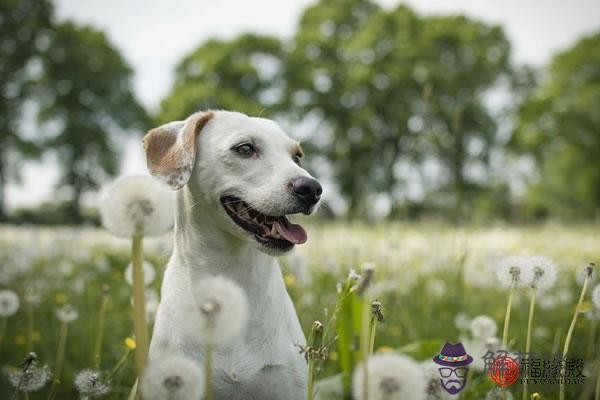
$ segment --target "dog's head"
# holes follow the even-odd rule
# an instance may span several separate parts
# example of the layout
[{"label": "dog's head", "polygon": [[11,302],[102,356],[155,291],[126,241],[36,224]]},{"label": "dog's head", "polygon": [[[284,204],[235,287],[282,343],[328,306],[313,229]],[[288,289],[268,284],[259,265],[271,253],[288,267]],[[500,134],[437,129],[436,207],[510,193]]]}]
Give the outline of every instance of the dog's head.
[{"label": "dog's head", "polygon": [[188,184],[198,188],[198,195],[207,206],[215,208],[220,227],[242,239],[255,241],[261,250],[271,254],[286,252],[307,240],[306,232],[300,225],[290,222],[288,215],[300,213],[311,214],[318,205],[322,192],[321,185],[300,165],[303,154],[299,143],[289,138],[276,123],[268,119],[249,117],[240,113],[224,111],[197,112],[185,120],[168,123],[152,130],[144,138],[144,146],[148,167],[152,174],[162,179],[176,191]]}]

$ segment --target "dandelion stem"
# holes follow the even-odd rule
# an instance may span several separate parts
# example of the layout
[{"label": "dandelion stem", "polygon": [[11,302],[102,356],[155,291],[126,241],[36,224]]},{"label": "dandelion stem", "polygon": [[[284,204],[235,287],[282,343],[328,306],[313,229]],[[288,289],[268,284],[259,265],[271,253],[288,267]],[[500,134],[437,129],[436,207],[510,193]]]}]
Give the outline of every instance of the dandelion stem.
[{"label": "dandelion stem", "polygon": [[143,236],[137,234],[133,236],[132,243],[133,287],[134,319],[134,329],[136,344],[135,352],[136,370],[138,377],[142,376],[147,364],[148,356],[148,337],[146,320],[145,299],[145,289],[143,265]]},{"label": "dandelion stem", "polygon": [[373,354],[376,332],[377,325],[375,316],[371,315],[370,333],[369,338],[370,338],[369,345],[369,350],[368,354],[369,356]]},{"label": "dandelion stem", "polygon": [[213,345],[210,341],[205,347],[206,348],[205,355],[205,364],[204,368],[205,376],[205,387],[204,400],[213,400]]},{"label": "dandelion stem", "polygon": [[59,340],[57,351],[56,361],[53,377],[53,383],[47,400],[53,400],[56,396],[60,382],[63,365],[64,361],[68,331],[68,322],[64,321],[61,321]]},{"label": "dandelion stem", "polygon": [[[531,338],[532,334],[533,318],[535,309],[536,287],[532,286],[530,290],[530,304],[528,322],[526,342],[525,357],[529,357],[531,349]],[[522,400],[528,400],[527,395],[528,397],[528,384],[526,378],[523,382],[523,393]]]},{"label": "dandelion stem", "polygon": [[130,349],[128,347],[125,352],[114,367],[113,368],[108,374],[105,379],[107,383],[118,371],[124,363],[128,357],[130,353]]},{"label": "dandelion stem", "polygon": [[317,361],[318,355],[317,351],[319,351],[322,345],[323,331],[323,324],[319,321],[315,321],[312,326],[307,345],[306,355],[308,362],[307,392],[307,400],[312,400],[314,396],[315,369]]},{"label": "dandelion stem", "polygon": [[109,299],[110,299],[108,293],[103,293],[103,294],[97,321],[97,334],[94,348],[93,363],[94,369],[98,369],[100,364],[101,359],[101,355],[102,345],[104,333],[105,319],[105,315],[108,307]]},{"label": "dandelion stem", "polygon": [[26,351],[29,352],[33,351],[33,338],[34,320],[33,305],[31,301],[27,301],[25,304],[26,314],[26,330],[25,335]]},{"label": "dandelion stem", "polygon": [[[569,348],[572,336],[582,304],[586,294],[591,274],[587,274],[583,284],[582,290],[569,328],[566,337],[562,355],[561,376],[565,375],[564,374],[565,368],[565,364],[564,362],[568,353]],[[561,380],[560,385],[559,400],[565,400],[565,385],[564,380]]]},{"label": "dandelion stem", "polygon": [[512,303],[514,291],[514,287],[511,285],[509,292],[506,311],[505,316],[503,331],[502,343],[502,347],[505,351],[507,349],[509,329],[509,326],[511,317]]},{"label": "dandelion stem", "polygon": [[596,400],[600,400],[600,354],[597,358],[596,363],[596,373],[597,373],[595,389],[595,395],[594,399]]},{"label": "dandelion stem", "polygon": [[368,369],[367,362],[369,355],[370,339],[371,325],[373,322],[371,311],[371,304],[368,296],[365,292],[363,295],[362,314],[360,338],[360,344],[363,373],[363,385],[362,389],[363,391],[362,399],[368,399],[369,388],[368,375]]}]

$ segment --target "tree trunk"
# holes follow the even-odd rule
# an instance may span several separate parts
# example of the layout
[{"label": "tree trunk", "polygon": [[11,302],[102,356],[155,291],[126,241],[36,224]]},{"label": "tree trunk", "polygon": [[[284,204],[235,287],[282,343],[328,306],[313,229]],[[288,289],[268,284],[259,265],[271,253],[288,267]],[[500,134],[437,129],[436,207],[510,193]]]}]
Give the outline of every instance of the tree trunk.
[{"label": "tree trunk", "polygon": [[74,161],[70,163],[68,176],[67,177],[67,183],[70,185],[73,192],[71,199],[67,207],[67,212],[69,220],[64,222],[69,222],[73,224],[81,224],[83,221],[81,213],[80,205],[80,201],[83,189],[82,190],[81,180],[75,171],[76,166],[76,162]]}]

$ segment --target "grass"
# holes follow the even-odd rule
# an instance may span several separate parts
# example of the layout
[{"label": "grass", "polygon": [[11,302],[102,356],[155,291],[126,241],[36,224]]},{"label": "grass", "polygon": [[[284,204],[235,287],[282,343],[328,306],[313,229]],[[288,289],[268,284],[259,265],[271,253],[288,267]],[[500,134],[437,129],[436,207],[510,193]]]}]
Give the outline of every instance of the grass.
[{"label": "grass", "polygon": [[[600,260],[600,230],[592,226],[547,225],[542,227],[477,227],[455,228],[437,224],[383,224],[375,225],[334,223],[309,226],[309,242],[281,262],[286,282],[307,336],[315,320],[328,322],[336,302],[336,285],[345,281],[351,267],[359,272],[365,263],[374,263],[376,267],[371,293],[383,304],[386,321],[377,328],[375,350],[399,349],[421,361],[430,360],[444,341],[462,341],[474,359],[479,348],[470,335],[468,326],[455,323],[461,318],[487,315],[494,318],[501,333],[508,292],[500,288],[491,269],[502,256],[513,254],[542,254],[554,260],[559,267],[559,283],[555,288],[539,296],[532,339],[535,352],[560,354],[581,288],[574,277],[587,262]],[[54,369],[60,328],[54,309],[68,302],[79,310],[79,318],[69,325],[62,375],[56,398],[75,399],[79,397],[72,383],[76,372],[97,364],[102,371],[111,371],[128,351],[124,340],[133,333],[131,288],[122,275],[130,260],[130,241],[111,238],[106,232],[85,228],[26,228],[4,227],[0,229],[0,289],[13,289],[23,299],[28,287],[40,298],[33,308],[32,346],[42,363]],[[593,360],[600,356],[598,332],[591,318],[580,317],[575,327],[568,356],[585,359],[586,385],[566,385],[566,398],[574,399],[594,387]],[[22,305],[17,314],[8,319],[5,337],[0,346],[1,367],[20,365],[27,352],[28,310]],[[511,348],[525,350],[528,303],[526,291],[518,290],[514,294],[508,343]],[[158,278],[146,289],[158,293],[163,268],[170,254],[169,236],[145,242],[145,258],[156,267]],[[113,390],[105,399],[126,399],[135,380],[133,354],[129,354],[112,378]],[[460,397],[466,399],[482,399],[493,384],[485,375],[476,370]],[[336,345],[331,345],[326,363],[313,366],[321,379],[340,373],[340,361],[346,362]],[[558,399],[558,386],[529,385],[529,393],[539,393],[542,399]],[[13,391],[3,373],[0,379],[0,398],[11,398]],[[97,344],[100,309],[106,309],[102,344]],[[46,399],[49,388],[48,384],[42,391],[30,394],[29,399]],[[522,391],[519,383],[510,388],[516,398]],[[104,290],[108,287],[109,301],[104,301]],[[353,338],[343,338],[351,347]]]}]

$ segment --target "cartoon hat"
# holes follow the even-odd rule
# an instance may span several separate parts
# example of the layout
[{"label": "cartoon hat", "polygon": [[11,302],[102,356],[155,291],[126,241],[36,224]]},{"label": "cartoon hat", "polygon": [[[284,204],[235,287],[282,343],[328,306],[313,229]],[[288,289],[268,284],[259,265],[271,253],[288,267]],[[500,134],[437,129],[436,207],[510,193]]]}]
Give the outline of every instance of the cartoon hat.
[{"label": "cartoon hat", "polygon": [[434,362],[440,365],[451,367],[463,366],[471,364],[473,362],[473,358],[466,353],[464,346],[460,343],[453,344],[446,342],[443,347],[440,353],[432,359]]}]

